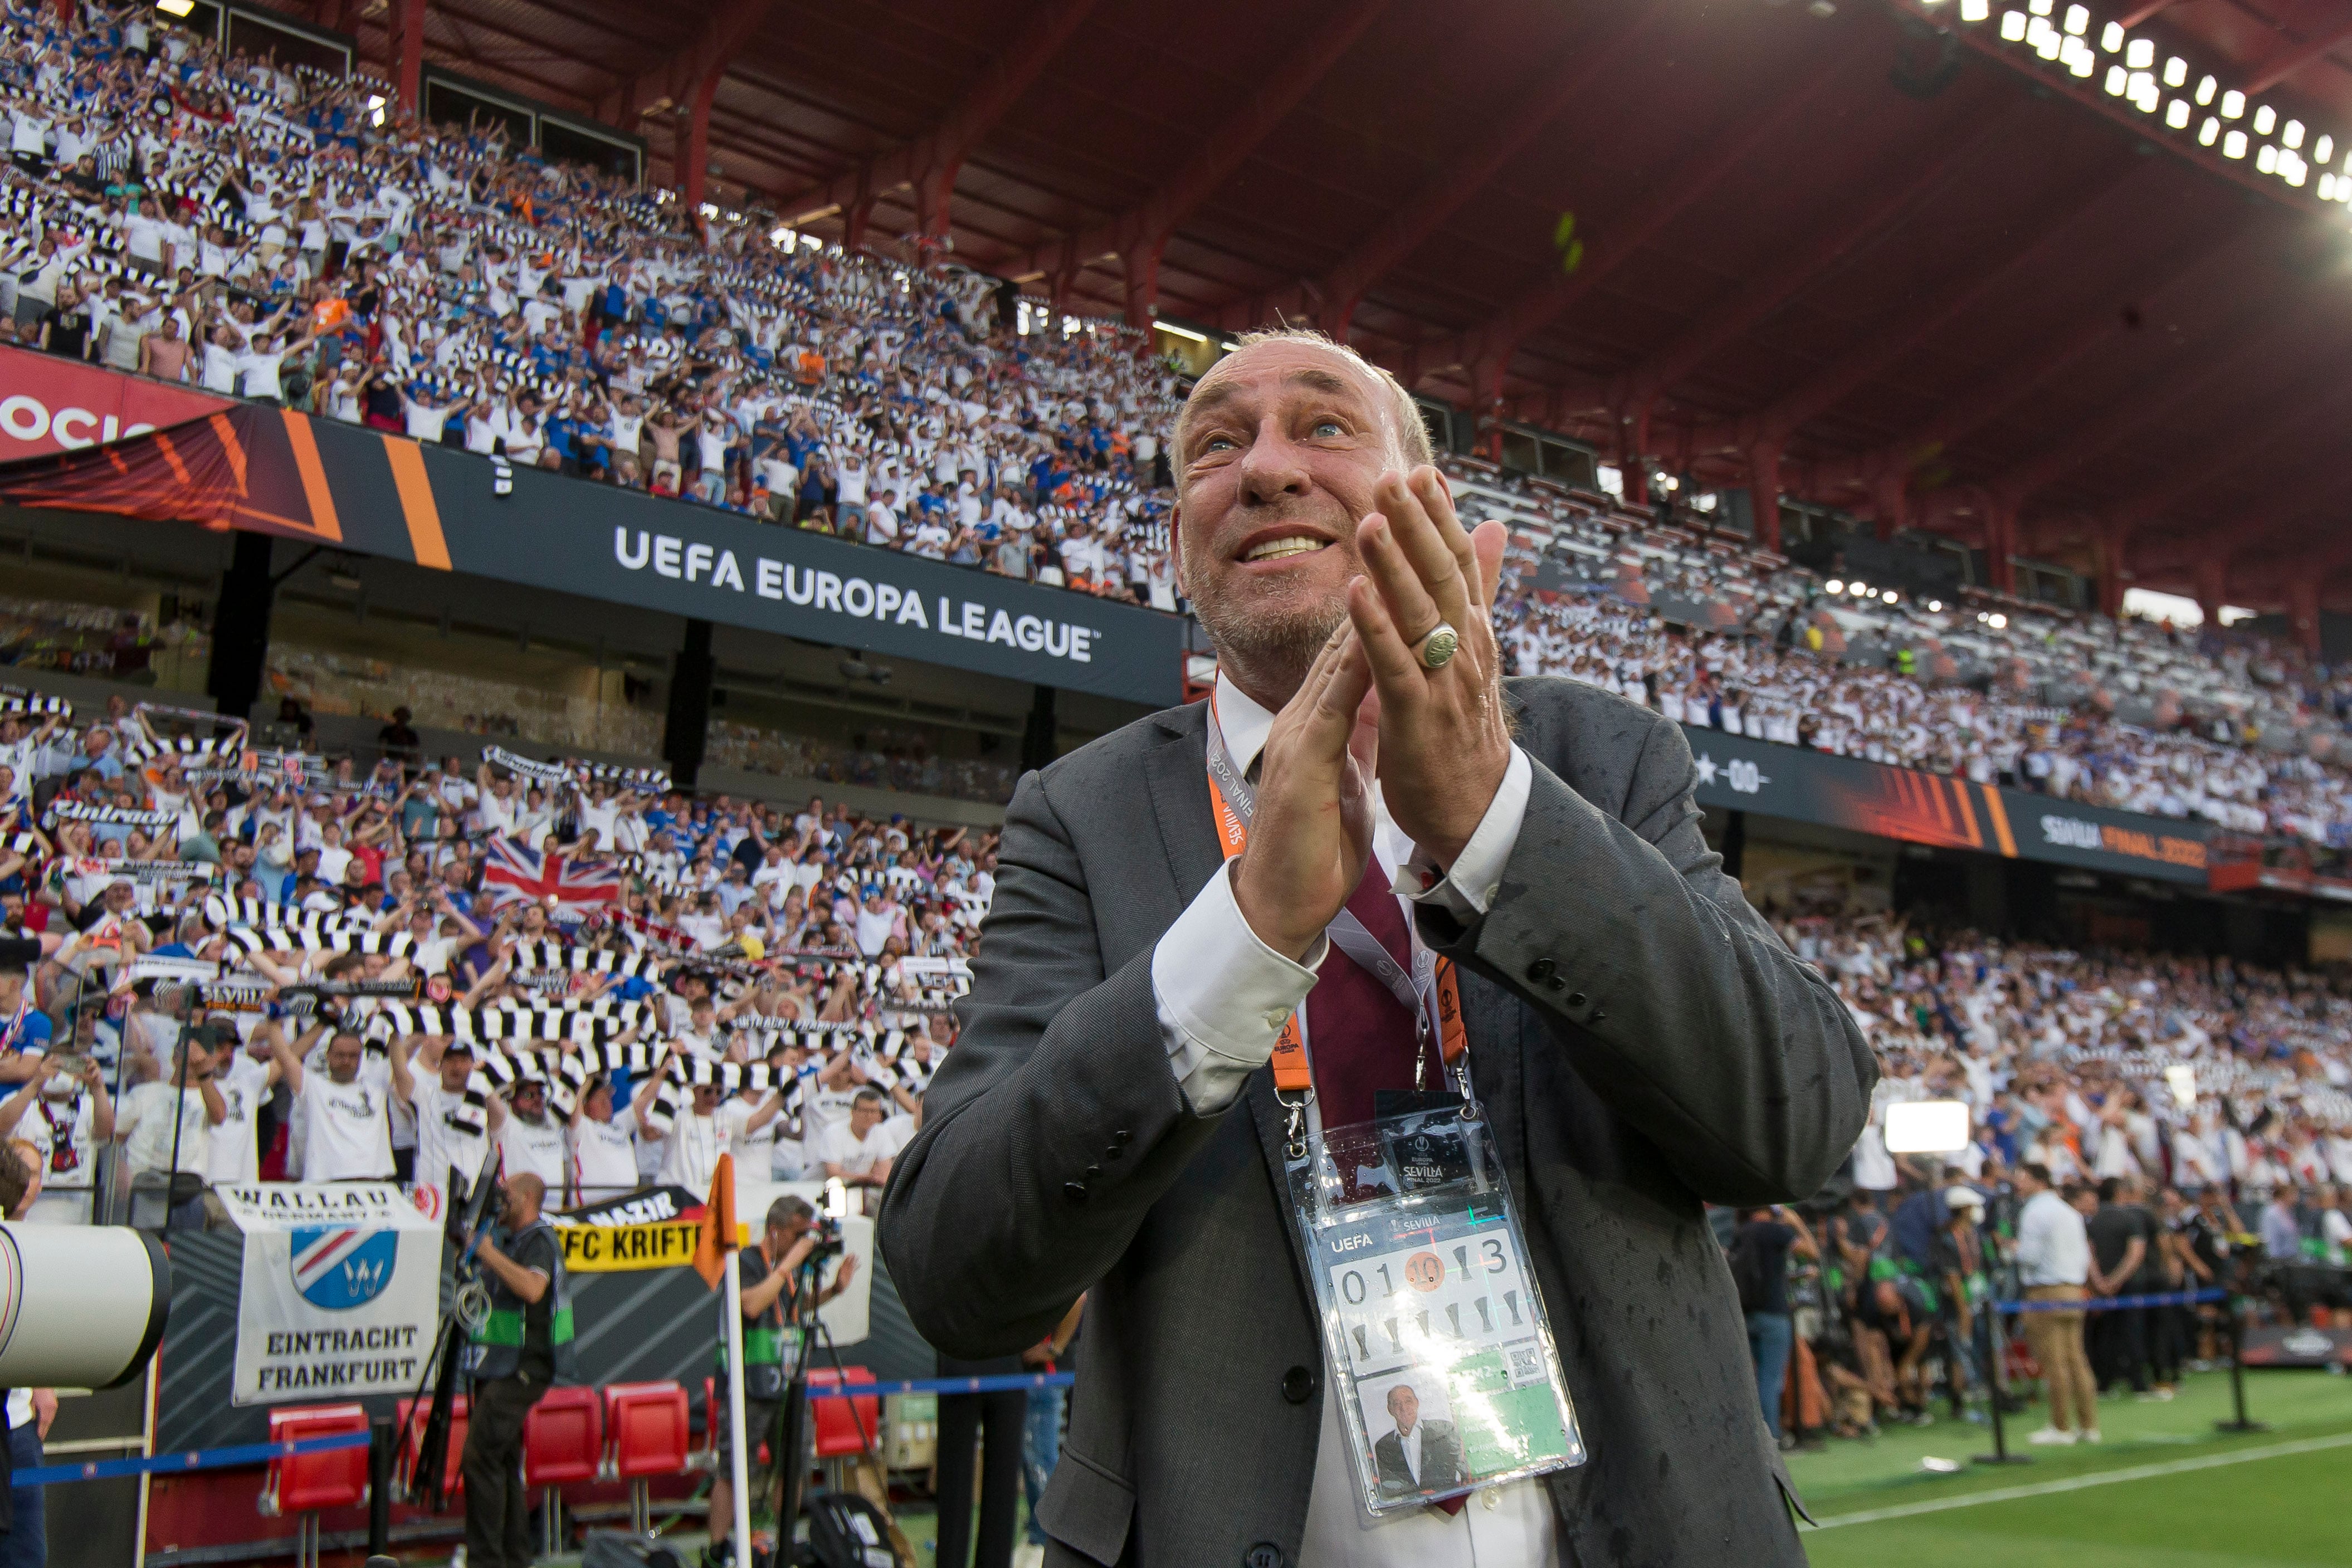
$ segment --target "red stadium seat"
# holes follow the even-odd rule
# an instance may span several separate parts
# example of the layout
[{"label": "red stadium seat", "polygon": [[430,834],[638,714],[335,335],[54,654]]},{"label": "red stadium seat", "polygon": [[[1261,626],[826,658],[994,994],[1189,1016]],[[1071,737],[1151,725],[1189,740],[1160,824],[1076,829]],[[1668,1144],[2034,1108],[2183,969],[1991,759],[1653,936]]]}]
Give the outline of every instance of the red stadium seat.
[{"label": "red stadium seat", "polygon": [[605,1476],[631,1482],[632,1528],[641,1533],[649,1528],[649,1480],[682,1473],[689,1465],[690,1436],[688,1396],[684,1386],[674,1381],[611,1385],[604,1388]]},{"label": "red stadium seat", "polygon": [[[877,1395],[846,1398],[811,1398],[815,1437],[814,1457],[820,1460],[848,1457],[865,1452],[869,1446],[879,1447],[880,1398]],[[874,1382],[871,1373],[864,1366],[850,1364],[838,1369],[811,1369],[807,1375],[812,1393],[829,1387]]]},{"label": "red stadium seat", "polygon": [[[297,1568],[317,1568],[320,1545],[320,1512],[325,1509],[359,1507],[368,1500],[369,1448],[356,1446],[349,1448],[289,1456],[269,1460],[257,1506],[266,1516],[298,1515]],[[277,1408],[269,1411],[269,1442],[283,1443],[369,1432],[366,1408],[357,1404]]]},{"label": "red stadium seat", "polygon": [[564,1544],[562,1484],[596,1480],[602,1468],[604,1443],[604,1402],[596,1390],[579,1387],[551,1388],[530,1410],[524,1430],[523,1477],[526,1486],[544,1488],[542,1553],[550,1557],[561,1554]]},{"label": "red stadium seat", "polygon": [[[461,1460],[469,1428],[470,1396],[461,1393],[454,1397],[443,1476],[443,1490],[449,1509],[457,1509],[462,1503],[464,1485]],[[403,1492],[408,1490],[423,1436],[423,1429],[430,1416],[431,1402],[402,1397],[395,1405],[395,1422],[402,1437],[395,1464]]]}]

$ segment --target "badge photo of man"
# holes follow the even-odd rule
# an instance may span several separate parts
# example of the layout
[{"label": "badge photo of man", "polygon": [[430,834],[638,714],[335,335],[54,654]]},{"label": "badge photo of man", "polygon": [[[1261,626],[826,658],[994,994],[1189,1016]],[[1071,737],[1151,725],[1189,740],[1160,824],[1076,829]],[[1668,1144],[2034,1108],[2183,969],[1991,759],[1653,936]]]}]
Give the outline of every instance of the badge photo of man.
[{"label": "badge photo of man", "polygon": [[[1825,977],[1785,948],[1705,842],[1691,746],[1662,714],[1570,679],[1507,677],[1492,623],[1507,529],[1498,520],[1465,527],[1408,390],[1356,353],[1309,330],[1248,333],[1193,385],[1171,434],[1179,500],[1171,530],[1182,590],[1219,658],[1212,698],[1143,717],[1023,777],[1007,810],[996,884],[956,1043],[927,1092],[925,1126],[895,1165],[877,1234],[914,1325],[946,1354],[977,1359],[1033,1344],[1091,1287],[1063,1458],[1037,1509],[1049,1564],[1213,1563],[1224,1568],[1449,1568],[1457,1564],[1802,1564],[1790,1483],[1760,1419],[1739,1300],[1704,1207],[1795,1201],[1816,1193],[1864,1127],[1876,1064]],[[1368,1124],[1382,1099],[1468,1084],[1493,1132],[1587,1460],[1372,1521],[1360,1500],[1286,1175],[1297,1132]],[[1458,1012],[1427,1002],[1423,974],[1458,988]],[[1306,1050],[1275,1052],[1297,1016]]]},{"label": "badge photo of man", "polygon": [[1453,1422],[1434,1417],[1422,1418],[1420,1398],[1412,1382],[1402,1380],[1388,1390],[1383,1403],[1394,1428],[1379,1437],[1372,1446],[1381,1494],[1391,1498],[1449,1490],[1464,1484],[1460,1441]]}]

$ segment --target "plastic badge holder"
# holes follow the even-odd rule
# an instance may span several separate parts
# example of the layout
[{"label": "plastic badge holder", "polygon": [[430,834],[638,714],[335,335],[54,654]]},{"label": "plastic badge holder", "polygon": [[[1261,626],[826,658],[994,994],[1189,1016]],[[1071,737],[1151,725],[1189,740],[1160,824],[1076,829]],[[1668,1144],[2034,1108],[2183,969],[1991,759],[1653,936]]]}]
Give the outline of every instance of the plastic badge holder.
[{"label": "plastic badge holder", "polygon": [[1361,1500],[1373,1516],[1396,1513],[1476,1489],[1580,1465],[1587,1457],[1488,1124],[1457,1105],[1325,1131],[1306,1140],[1306,1157],[1289,1166],[1294,1211],[1305,1245]]}]

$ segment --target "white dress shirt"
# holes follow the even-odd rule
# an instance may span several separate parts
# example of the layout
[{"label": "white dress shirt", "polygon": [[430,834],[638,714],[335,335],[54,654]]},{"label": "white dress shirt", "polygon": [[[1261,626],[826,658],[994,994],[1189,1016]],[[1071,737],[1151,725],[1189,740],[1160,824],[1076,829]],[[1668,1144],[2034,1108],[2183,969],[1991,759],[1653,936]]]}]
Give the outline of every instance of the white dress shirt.
[{"label": "white dress shirt", "polygon": [[[1252,931],[1233,899],[1227,869],[1220,869],[1155,946],[1152,967],[1155,1004],[1171,1071],[1194,1112],[1210,1114],[1231,1106],[1251,1072],[1267,1064],[1284,1023],[1306,1000],[1330,946],[1325,937],[1297,964],[1269,948]],[[1374,1520],[1359,1497],[1339,1410],[1326,1380],[1321,1432],[1301,1556],[1302,1568],[1463,1568],[1499,1564],[1541,1568],[1559,1563],[1554,1513],[1545,1487],[1532,1479],[1479,1490],[1454,1516],[1426,1505]],[[1374,852],[1395,885],[1411,929],[1413,902],[1437,902],[1466,922],[1490,907],[1521,825],[1531,789],[1532,762],[1516,747],[1494,800],[1452,868],[1426,892],[1416,893],[1433,866],[1396,827],[1374,782]],[[1246,776],[1265,746],[1275,716],[1219,674],[1211,722],[1219,724],[1234,765]],[[1417,1442],[1409,1458],[1419,1474]]]},{"label": "white dress shirt", "polygon": [[2084,1217],[2054,1191],[2045,1190],[2031,1198],[2020,1212],[2016,1254],[2022,1284],[2027,1288],[2066,1285],[2080,1286],[2086,1283],[2091,1258]]}]

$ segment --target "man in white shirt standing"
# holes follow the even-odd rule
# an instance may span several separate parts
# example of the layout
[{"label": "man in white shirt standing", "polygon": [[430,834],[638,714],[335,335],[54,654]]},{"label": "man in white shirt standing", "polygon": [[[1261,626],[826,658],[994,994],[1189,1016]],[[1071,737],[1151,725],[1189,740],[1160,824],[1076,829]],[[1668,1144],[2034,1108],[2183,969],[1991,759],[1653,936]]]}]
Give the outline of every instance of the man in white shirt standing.
[{"label": "man in white shirt standing", "polygon": [[887,1103],[880,1090],[868,1086],[856,1091],[847,1120],[835,1124],[818,1135],[814,1152],[826,1179],[839,1179],[848,1186],[879,1190],[887,1186],[893,1160],[905,1143],[886,1128]]},{"label": "man in white shirt standing", "polygon": [[250,1045],[237,1040],[234,1019],[215,1019],[215,1030],[227,1030],[217,1051],[214,1079],[223,1098],[225,1117],[212,1131],[206,1176],[215,1186],[251,1183],[258,1179],[257,1112],[276,1085],[280,1071],[265,1037]]},{"label": "man in white shirt standing", "polygon": [[488,1098],[484,1129],[475,1130],[468,1121],[455,1120],[466,1108],[466,1090],[476,1063],[471,1042],[459,1038],[395,1036],[391,1046],[390,1063],[393,1090],[414,1109],[416,1126],[416,1152],[413,1169],[415,1186],[433,1188],[438,1195],[437,1213],[446,1216],[466,1193],[451,1191],[452,1176],[468,1191],[478,1177],[491,1139],[506,1117],[505,1104],[494,1096]]},{"label": "man in white shirt standing", "polygon": [[[2032,1161],[2020,1167],[2015,1186],[2026,1198],[2018,1221],[2017,1259],[2027,1301],[2078,1302],[2086,1299],[2091,1254],[2084,1218],[2055,1190],[2046,1166]],[[2024,1312],[2024,1327],[2029,1344],[2043,1373],[2051,1416],[2050,1424],[2029,1437],[2036,1445],[2065,1445],[2101,1441],[2096,1404],[2096,1383],[2088,1363],[2084,1342],[2084,1312],[2062,1309]]]},{"label": "man in white shirt standing", "polygon": [[[210,1167],[212,1134],[226,1119],[226,1102],[213,1080],[215,1068],[215,1041],[210,1028],[184,1030],[173,1051],[168,1076],[135,1085],[124,1097],[116,1116],[115,1136],[124,1143],[124,1158],[137,1176],[160,1179],[167,1189],[183,1187],[175,1178],[184,1175],[198,1177]],[[204,1228],[201,1188],[169,1213],[168,1228]]]},{"label": "man in white shirt standing", "polygon": [[608,1200],[638,1186],[636,1143],[638,1122],[635,1105],[615,1110],[614,1088],[608,1077],[593,1078],[578,1098],[570,1130],[571,1189],[578,1205]]},{"label": "man in white shirt standing", "polygon": [[540,1079],[523,1078],[515,1083],[509,1094],[509,1111],[498,1135],[507,1175],[526,1171],[538,1176],[560,1207],[566,1198],[565,1181],[570,1166],[565,1125],[547,1114],[547,1084]]},{"label": "man in white shirt standing", "polygon": [[272,1042],[285,1082],[295,1099],[304,1134],[302,1180],[311,1183],[394,1178],[388,1109],[393,1082],[387,1064],[367,1061],[362,1037],[350,1030],[337,1030],[327,1041],[322,1071],[307,1068],[302,1058],[331,1026],[323,1022],[313,1026],[295,1047],[288,1045],[281,1029],[272,1034]]}]

